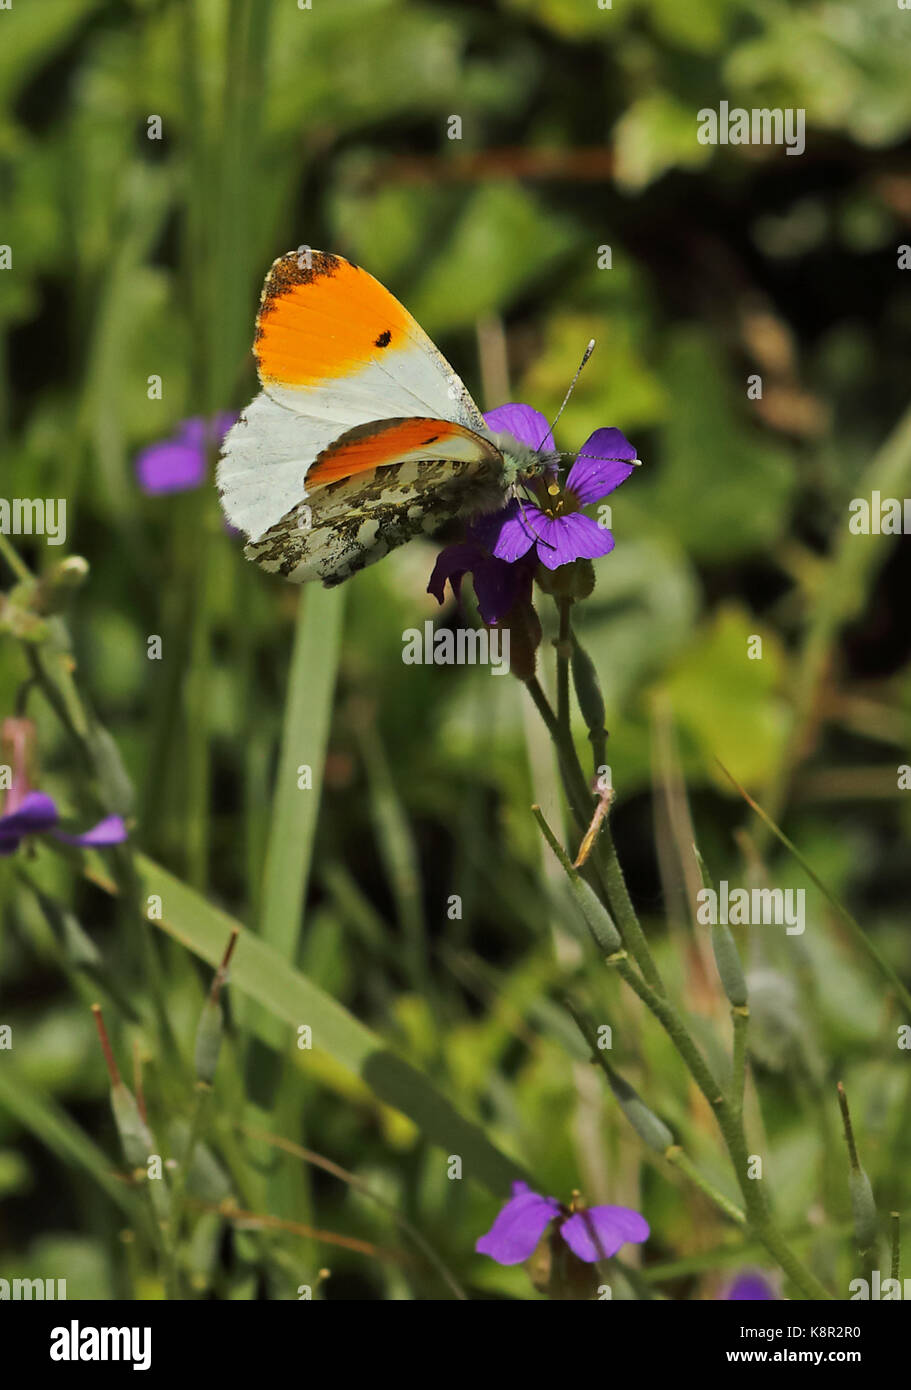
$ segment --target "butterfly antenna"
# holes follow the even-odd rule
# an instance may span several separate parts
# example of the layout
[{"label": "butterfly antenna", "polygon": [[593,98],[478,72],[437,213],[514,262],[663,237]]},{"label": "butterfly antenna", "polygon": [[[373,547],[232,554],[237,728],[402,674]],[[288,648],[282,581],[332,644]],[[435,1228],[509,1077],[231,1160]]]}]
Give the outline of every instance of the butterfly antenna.
[{"label": "butterfly antenna", "polygon": [[[582,371],[593,353],[596,341],[592,338],[589,342],[560,407],[547,433],[552,434],[570,398]],[[543,446],[544,441],[542,438],[539,449]]]}]

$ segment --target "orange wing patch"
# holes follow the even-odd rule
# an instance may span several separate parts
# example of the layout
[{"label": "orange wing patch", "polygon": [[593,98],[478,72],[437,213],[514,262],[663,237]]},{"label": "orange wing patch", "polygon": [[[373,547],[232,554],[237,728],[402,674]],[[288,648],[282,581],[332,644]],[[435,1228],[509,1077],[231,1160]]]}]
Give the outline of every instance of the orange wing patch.
[{"label": "orange wing patch", "polygon": [[303,255],[294,251],[276,261],[265,281],[257,323],[254,349],[262,382],[301,387],[313,386],[320,381],[347,375],[355,365],[382,358],[385,351],[406,346],[413,320],[403,306],[370,275],[341,257],[322,252],[309,252],[310,265],[300,265]]},{"label": "orange wing patch", "polygon": [[462,457],[476,457],[479,451],[496,453],[495,448],[472,431],[454,423],[433,418],[416,417],[372,422],[352,428],[340,436],[331,446],[320,453],[306,474],[307,490],[401,461],[408,455],[419,457],[423,454],[428,459]]}]

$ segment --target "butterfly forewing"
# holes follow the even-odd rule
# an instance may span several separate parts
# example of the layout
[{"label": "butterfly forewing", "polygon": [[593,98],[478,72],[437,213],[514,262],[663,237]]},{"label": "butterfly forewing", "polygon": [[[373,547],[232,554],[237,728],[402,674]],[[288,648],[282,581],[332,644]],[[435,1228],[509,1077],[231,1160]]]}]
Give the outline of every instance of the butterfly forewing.
[{"label": "butterfly forewing", "polygon": [[[265,282],[257,322],[254,349],[262,390],[226,437],[217,478],[227,519],[249,537],[251,557],[300,581],[315,577],[334,583],[437,521],[461,510],[458,485],[469,474],[494,506],[501,486],[502,459],[464,385],[407,310],[369,274],[340,257],[306,249],[277,259]],[[327,521],[325,486],[352,480],[344,495],[351,514],[343,518],[338,498]],[[408,463],[409,473],[386,471],[380,496],[373,474]],[[299,516],[310,517],[310,536],[296,523]],[[333,555],[345,571],[334,578]],[[340,531],[334,544],[331,527]],[[290,548],[281,558],[281,543]]]}]

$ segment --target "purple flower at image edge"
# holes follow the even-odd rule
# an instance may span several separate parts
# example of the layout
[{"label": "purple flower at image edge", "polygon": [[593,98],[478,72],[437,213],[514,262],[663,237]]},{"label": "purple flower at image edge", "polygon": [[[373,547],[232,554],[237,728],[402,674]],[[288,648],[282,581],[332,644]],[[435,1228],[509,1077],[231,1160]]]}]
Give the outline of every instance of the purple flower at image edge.
[{"label": "purple flower at image edge", "polygon": [[13,808],[0,815],[0,857],[8,856],[15,852],[24,839],[31,836],[49,834],[61,842],[80,847],[105,847],[120,843],[127,839],[127,831],[123,820],[117,816],[109,816],[81,835],[69,834],[57,829],[60,817],[56,804],[48,794],[29,790]]},{"label": "purple flower at image edge", "polygon": [[[581,508],[599,502],[629,477],[637,463],[636,450],[618,428],[600,428],[591,435],[577,455],[564,484],[559,484],[555,473],[543,477],[555,489],[551,505],[515,497],[503,511],[474,521],[471,533],[493,557],[513,563],[530,553],[551,570],[580,558],[595,559],[612,551],[615,539],[609,529],[583,514]],[[528,405],[509,403],[486,414],[485,423],[494,434],[509,432],[518,442],[539,450],[554,450],[554,441],[545,417]],[[537,490],[539,502],[543,500],[540,486]]]},{"label": "purple flower at image edge", "polygon": [[579,1259],[589,1264],[615,1254],[625,1242],[639,1243],[649,1238],[649,1226],[642,1215],[629,1208],[605,1205],[587,1208],[583,1211],[571,1212],[555,1199],[532,1192],[526,1183],[517,1180],[512,1186],[512,1197],[503,1207],[490,1230],[476,1242],[476,1251],[489,1256],[502,1265],[520,1264],[531,1256],[548,1226],[555,1221],[560,1221],[560,1236]]},{"label": "purple flower at image edge", "polygon": [[208,422],[199,416],[182,421],[173,435],[146,448],[137,457],[135,467],[139,488],[148,495],[159,495],[192,490],[204,482],[207,469],[207,449],[211,446],[219,447],[225,435],[239,417],[235,413],[221,412]]},{"label": "purple flower at image edge", "polygon": [[726,1300],[747,1301],[776,1300],[776,1296],[767,1280],[759,1271],[745,1270],[738,1275],[725,1294]]}]

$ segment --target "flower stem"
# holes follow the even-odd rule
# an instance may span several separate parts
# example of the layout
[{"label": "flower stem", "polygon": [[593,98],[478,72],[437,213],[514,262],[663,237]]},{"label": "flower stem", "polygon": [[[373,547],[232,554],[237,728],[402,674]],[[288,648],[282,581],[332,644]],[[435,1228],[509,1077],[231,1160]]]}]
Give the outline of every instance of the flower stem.
[{"label": "flower stem", "polygon": [[594,859],[618,927],[628,948],[636,960],[644,976],[661,996],[667,992],[630,898],[609,825],[605,818],[594,848]]},{"label": "flower stem", "polygon": [[745,1212],[727,1197],[701,1174],[684,1150],[678,1145],[673,1145],[664,1154],[665,1159],[684,1174],[724,1213],[740,1226],[744,1226],[747,1220]]},{"label": "flower stem", "polygon": [[[745,1035],[747,1015],[735,1020],[735,1050],[730,1097],[725,1094],[666,992],[631,900],[606,816],[591,855],[623,942],[643,973],[641,977],[623,953],[617,953],[607,959],[662,1025],[715,1114],[743,1196],[750,1227],[805,1297],[812,1300],[829,1300],[830,1294],[812,1272],[797,1259],[771,1217],[761,1181],[748,1176],[749,1154],[742,1118],[743,1078],[745,1074]],[[590,820],[590,792],[571,738],[553,712],[536,678],[525,683],[554,741],[568,802],[583,834]]]},{"label": "flower stem", "polygon": [[609,961],[662,1025],[715,1114],[743,1196],[750,1227],[808,1300],[829,1300],[831,1296],[818,1279],[796,1257],[772,1219],[760,1181],[748,1177],[749,1154],[741,1117],[724,1094],[672,1003],[665,997],[658,994],[633,971],[625,959]]},{"label": "flower stem", "polygon": [[4,533],[0,531],[0,553],[11,571],[17,579],[24,582],[32,578],[30,571]]},{"label": "flower stem", "polygon": [[572,652],[570,617],[572,599],[562,596],[557,601],[559,617],[559,633],[555,644],[557,661],[556,666],[557,688],[557,724],[562,738],[571,739],[570,704],[570,660]]},{"label": "flower stem", "polygon": [[[595,842],[591,857],[624,941],[645,976],[660,993],[666,992],[628,892],[606,816]],[[552,737],[556,750],[566,797],[579,828],[580,835],[584,835],[591,823],[593,792],[587,784],[571,737],[566,737],[537,678],[532,676],[525,684]]]}]

